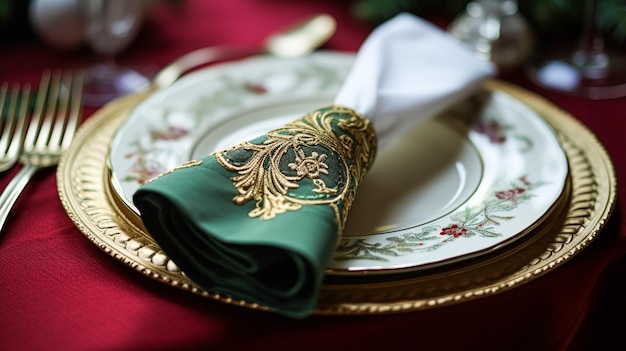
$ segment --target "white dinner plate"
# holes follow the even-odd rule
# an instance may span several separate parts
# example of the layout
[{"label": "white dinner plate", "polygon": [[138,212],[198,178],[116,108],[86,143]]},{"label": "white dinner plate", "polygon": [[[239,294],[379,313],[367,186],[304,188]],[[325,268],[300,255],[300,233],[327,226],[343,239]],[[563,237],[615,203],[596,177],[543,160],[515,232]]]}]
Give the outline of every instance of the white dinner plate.
[{"label": "white dinner plate", "polygon": [[[474,98],[431,120],[379,150],[375,163],[360,187],[348,220],[345,233],[328,268],[328,274],[344,275],[404,272],[446,264],[492,252],[526,235],[547,218],[564,192],[568,175],[567,159],[552,128],[530,108],[503,92],[493,91]],[[261,56],[206,68],[190,74],[169,87],[150,96],[133,111],[114,136],[110,150],[111,181],[115,192],[131,211],[137,212],[131,197],[141,184],[164,171],[187,161],[255,137],[332,102],[355,57],[351,54],[319,52],[303,58],[290,59]]]}]

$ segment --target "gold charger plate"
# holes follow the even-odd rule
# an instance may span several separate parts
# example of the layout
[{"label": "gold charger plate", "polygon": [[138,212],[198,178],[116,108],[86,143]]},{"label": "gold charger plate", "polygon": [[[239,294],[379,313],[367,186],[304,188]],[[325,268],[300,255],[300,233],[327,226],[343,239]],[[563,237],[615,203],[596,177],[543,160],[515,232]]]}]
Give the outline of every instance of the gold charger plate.
[{"label": "gold charger plate", "polygon": [[[545,100],[520,88],[495,80],[485,83],[485,89],[503,91],[533,108],[555,129],[570,164],[569,193],[557,206],[557,210],[523,241],[490,254],[472,260],[415,273],[397,274],[373,277],[329,277],[322,288],[316,314],[368,314],[410,311],[452,304],[505,291],[532,280],[563,264],[591,243],[603,227],[613,211],[616,195],[615,171],[608,155],[594,135],[582,124]],[[68,215],[85,236],[108,254],[146,276],[170,285],[219,301],[255,309],[268,310],[266,307],[203,290],[181,272],[140,225],[132,221],[125,206],[119,203],[110,186],[110,176],[107,164],[109,147],[114,134],[133,108],[152,92],[122,97],[100,109],[81,127],[72,145],[59,164],[57,175],[59,196]]]}]

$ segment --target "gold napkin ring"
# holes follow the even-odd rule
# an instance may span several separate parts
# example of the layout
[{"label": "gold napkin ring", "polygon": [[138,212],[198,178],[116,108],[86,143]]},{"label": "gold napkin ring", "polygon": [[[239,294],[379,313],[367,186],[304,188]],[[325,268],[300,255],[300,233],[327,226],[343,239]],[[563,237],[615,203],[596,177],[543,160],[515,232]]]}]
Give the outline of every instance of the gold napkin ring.
[{"label": "gold napkin ring", "polygon": [[286,211],[298,210],[304,205],[329,205],[334,211],[339,227],[339,232],[343,230],[349,209],[355,197],[358,185],[365,176],[375,157],[377,141],[374,130],[369,120],[352,109],[343,106],[332,105],[316,110],[280,128],[274,130],[263,136],[213,154],[223,167],[234,174],[231,178],[236,194],[233,198],[234,203],[241,205],[253,200],[257,204],[249,213],[249,217],[257,217],[263,220],[269,220]]}]

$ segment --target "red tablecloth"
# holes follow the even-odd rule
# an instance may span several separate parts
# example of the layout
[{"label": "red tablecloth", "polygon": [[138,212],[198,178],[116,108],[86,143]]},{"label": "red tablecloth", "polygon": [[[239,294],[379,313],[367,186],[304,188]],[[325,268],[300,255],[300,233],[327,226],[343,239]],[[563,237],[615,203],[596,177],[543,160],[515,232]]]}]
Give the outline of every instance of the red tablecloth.
[{"label": "red tablecloth", "polygon": [[[576,257],[550,273],[514,289],[492,296],[450,306],[408,313],[368,316],[316,316],[303,320],[293,320],[274,314],[231,306],[164,285],[138,273],[107,255],[83,236],[66,215],[58,198],[54,169],[39,172],[17,203],[6,226],[0,244],[0,346],[3,350],[121,350],[198,349],[313,350],[332,349],[355,350],[451,350],[466,349],[499,350],[605,350],[626,346],[623,333],[626,328],[626,237],[624,189],[618,189],[618,205],[614,215],[596,240]],[[331,49],[356,51],[372,28],[351,18],[347,2],[255,0],[207,1],[186,1],[179,10],[159,9],[152,15],[134,45],[119,57],[119,62],[157,69],[184,53],[200,47],[221,44],[258,46],[267,34],[291,22],[295,18],[322,11],[329,12],[340,20],[338,32],[326,46]],[[606,147],[614,162],[619,182],[626,182],[626,159],[624,144],[626,99],[590,101],[541,90],[527,82],[521,74],[513,74],[506,79],[544,96],[580,120],[592,130]],[[0,80],[36,84],[45,67],[77,68],[89,64],[93,58],[87,50],[70,52],[54,51],[32,38],[0,49]],[[5,187],[17,169],[0,175],[0,189]],[[94,111],[86,109],[86,119]]]}]

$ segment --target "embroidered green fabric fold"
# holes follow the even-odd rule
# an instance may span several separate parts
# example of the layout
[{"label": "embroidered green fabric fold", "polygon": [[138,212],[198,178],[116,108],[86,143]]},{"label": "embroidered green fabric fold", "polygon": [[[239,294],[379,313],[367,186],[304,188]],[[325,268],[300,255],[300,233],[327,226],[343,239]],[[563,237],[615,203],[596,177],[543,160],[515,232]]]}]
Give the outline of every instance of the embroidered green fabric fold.
[{"label": "embroidered green fabric fold", "polygon": [[259,304],[291,317],[300,318],[308,316],[314,311],[326,268],[342,231],[358,186],[374,159],[376,148],[376,136],[368,120],[349,108],[333,105],[315,111],[281,128],[252,140],[177,167],[142,186],[133,197],[146,228],[165,252],[189,277],[206,290],[230,296],[234,299]]}]

